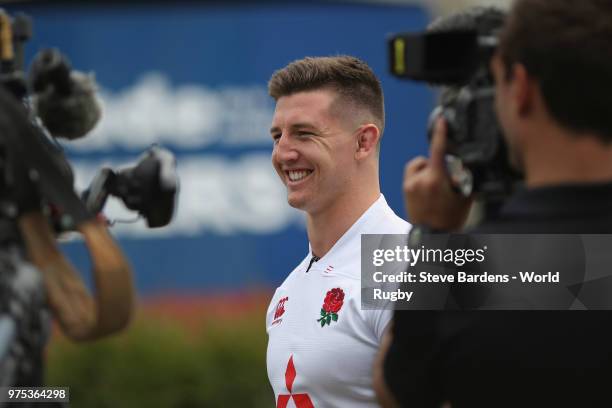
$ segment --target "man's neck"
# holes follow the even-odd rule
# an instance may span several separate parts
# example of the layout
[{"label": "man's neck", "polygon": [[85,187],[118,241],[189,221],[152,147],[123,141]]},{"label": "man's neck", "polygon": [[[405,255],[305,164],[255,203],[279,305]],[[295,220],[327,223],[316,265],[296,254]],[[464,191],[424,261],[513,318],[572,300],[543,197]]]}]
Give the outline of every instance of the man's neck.
[{"label": "man's neck", "polygon": [[351,197],[345,197],[342,203],[338,202],[333,206],[317,214],[307,214],[307,228],[309,240],[313,254],[319,257],[324,257],[334,245],[350,228],[380,197],[380,189],[366,193],[358,194]]},{"label": "man's neck", "polygon": [[526,185],[530,188],[559,184],[576,183],[592,183],[612,181],[612,145],[608,146],[604,145],[593,134],[577,134],[556,127],[552,129],[542,130],[543,133],[531,135],[535,137],[541,137],[547,142],[534,143],[524,157],[524,165],[526,177]]}]

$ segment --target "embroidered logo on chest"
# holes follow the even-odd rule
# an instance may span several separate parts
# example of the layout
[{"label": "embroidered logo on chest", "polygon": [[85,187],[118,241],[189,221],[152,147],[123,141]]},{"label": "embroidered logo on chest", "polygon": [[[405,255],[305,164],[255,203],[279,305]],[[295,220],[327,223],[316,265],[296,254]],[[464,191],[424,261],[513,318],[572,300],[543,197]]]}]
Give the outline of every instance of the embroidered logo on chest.
[{"label": "embroidered logo on chest", "polygon": [[274,318],[274,322],[273,320],[272,325],[278,324],[282,322],[281,316],[284,314],[285,310],[285,304],[288,300],[288,297],[283,297],[285,298],[281,298],[277,304],[275,311]]},{"label": "embroidered logo on chest", "polygon": [[320,312],[321,317],[317,320],[323,328],[326,325],[330,325],[332,321],[337,322],[338,320],[338,314],[343,305],[344,297],[345,296],[344,291],[340,288],[336,288],[329,290],[326,294],[323,305]]}]

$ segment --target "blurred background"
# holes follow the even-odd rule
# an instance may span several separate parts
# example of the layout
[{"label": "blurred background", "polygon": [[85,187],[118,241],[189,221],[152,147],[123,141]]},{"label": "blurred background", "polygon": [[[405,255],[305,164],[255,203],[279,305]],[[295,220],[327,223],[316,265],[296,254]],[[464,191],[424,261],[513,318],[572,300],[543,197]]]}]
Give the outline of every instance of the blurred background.
[{"label": "blurred background", "polygon": [[[509,1],[428,0],[366,1],[189,1],[155,2],[6,2],[1,5],[10,13],[25,12],[33,18],[34,38],[26,45],[29,60],[41,48],[56,47],[67,55],[76,69],[95,73],[104,105],[104,117],[95,130],[83,140],[64,144],[77,176],[77,189],[85,188],[102,165],[118,166],[133,163],[150,144],[159,143],[176,154],[181,185],[177,212],[170,226],[156,230],[145,229],[144,222],[118,223],[111,229],[132,262],[140,300],[136,320],[128,331],[112,339],[90,344],[72,345],[56,330],[48,350],[47,384],[70,387],[73,407],[270,407],[274,402],[265,367],[265,311],[272,292],[309,250],[302,215],[287,205],[284,188],[269,163],[272,145],[268,131],[274,107],[265,87],[272,72],[303,56],[350,54],[365,60],[381,79],[385,93],[387,125],[381,152],[382,192],[398,214],[404,216],[400,190],[404,164],[409,158],[428,152],[424,127],[435,97],[424,85],[394,80],[388,71],[386,39],[390,33],[421,30],[434,18],[475,4],[507,5]],[[82,242],[66,242],[63,249],[86,276],[90,265]],[[104,211],[111,220],[132,221],[135,215],[113,200]]]}]

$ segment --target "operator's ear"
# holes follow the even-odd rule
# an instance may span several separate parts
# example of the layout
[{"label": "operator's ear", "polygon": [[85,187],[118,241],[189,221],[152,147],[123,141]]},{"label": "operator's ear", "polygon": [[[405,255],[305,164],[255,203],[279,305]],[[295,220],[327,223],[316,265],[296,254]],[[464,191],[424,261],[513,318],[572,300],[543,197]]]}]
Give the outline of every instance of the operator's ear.
[{"label": "operator's ear", "polygon": [[539,91],[538,85],[534,79],[530,77],[524,65],[517,63],[513,65],[512,72],[512,89],[513,87],[512,96],[519,116],[525,116],[530,114],[534,106],[536,96]]},{"label": "operator's ear", "polygon": [[355,153],[356,160],[361,160],[371,155],[377,153],[377,149],[378,143],[380,139],[380,131],[378,127],[374,124],[370,123],[371,124],[362,125],[358,131],[357,136],[357,149]]},{"label": "operator's ear", "polygon": [[535,92],[540,91],[534,79],[530,77],[524,65],[520,63],[514,63],[510,68],[506,68],[500,55],[496,54],[491,61],[491,69],[495,78],[496,86],[497,98],[503,98],[505,101],[505,109],[509,115],[524,116],[530,112],[533,107]]}]

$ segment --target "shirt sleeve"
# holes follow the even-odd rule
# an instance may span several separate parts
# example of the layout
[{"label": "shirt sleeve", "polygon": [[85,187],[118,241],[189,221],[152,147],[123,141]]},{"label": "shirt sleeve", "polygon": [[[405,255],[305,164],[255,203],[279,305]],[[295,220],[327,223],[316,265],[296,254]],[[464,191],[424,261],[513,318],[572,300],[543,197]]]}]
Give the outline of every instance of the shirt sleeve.
[{"label": "shirt sleeve", "polygon": [[272,323],[273,319],[273,314],[276,307],[277,301],[277,295],[279,291],[278,287],[274,293],[274,294],[270,300],[266,313],[265,321],[266,325],[266,329],[267,331],[270,327]]},{"label": "shirt sleeve", "polygon": [[374,333],[379,345],[382,340],[385,331],[393,316],[393,310],[381,309],[383,310],[371,310],[365,311],[367,320]]}]

